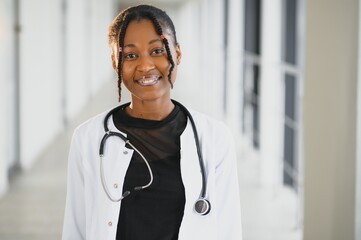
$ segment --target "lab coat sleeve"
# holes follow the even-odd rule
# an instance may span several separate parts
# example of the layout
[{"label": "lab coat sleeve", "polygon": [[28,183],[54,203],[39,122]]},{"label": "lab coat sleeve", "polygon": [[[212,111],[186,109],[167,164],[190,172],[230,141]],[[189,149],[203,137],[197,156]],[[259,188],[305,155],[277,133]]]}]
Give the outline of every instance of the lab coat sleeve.
[{"label": "lab coat sleeve", "polygon": [[79,139],[80,137],[76,129],[73,135],[70,147],[69,155],[68,160],[68,168],[67,191],[66,203],[63,229],[62,240],[86,240],[85,227],[86,223],[85,218],[84,175],[83,170],[83,162]]},{"label": "lab coat sleeve", "polygon": [[218,240],[242,240],[241,214],[237,169],[237,163],[235,149],[232,135],[228,128],[224,125],[222,137],[219,138],[218,146],[223,146],[219,151],[218,162],[216,166],[216,189],[217,199],[216,203],[217,219],[219,228],[218,235]]}]

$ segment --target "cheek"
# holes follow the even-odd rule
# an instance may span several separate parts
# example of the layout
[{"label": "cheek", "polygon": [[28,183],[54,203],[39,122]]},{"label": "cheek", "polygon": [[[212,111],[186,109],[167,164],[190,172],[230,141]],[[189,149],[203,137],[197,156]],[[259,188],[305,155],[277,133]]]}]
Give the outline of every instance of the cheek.
[{"label": "cheek", "polygon": [[[157,65],[163,69],[169,70],[171,66],[170,62],[169,61],[167,53],[166,55],[165,53],[164,57],[163,57],[158,60],[157,61]],[[173,60],[174,64],[174,66],[175,68],[177,64],[177,60],[176,53],[172,48],[171,50],[171,56]]]},{"label": "cheek", "polygon": [[168,71],[170,67],[170,64],[166,55],[164,58],[160,59],[155,62],[158,69],[164,73],[162,74],[164,74],[168,75]]},{"label": "cheek", "polygon": [[122,69],[122,76],[123,80],[128,80],[130,76],[131,77],[134,74],[132,74],[134,71],[131,63],[130,65],[128,62],[123,62]]},{"label": "cheek", "polygon": [[[158,69],[162,72],[163,76],[168,80],[168,76],[171,65],[168,59],[168,57],[169,56],[165,55],[164,59],[157,64]],[[177,60],[175,56],[177,54],[174,52],[172,52],[172,55],[174,63],[174,68],[173,68],[171,76],[172,82],[175,82],[176,77],[177,73]]]}]

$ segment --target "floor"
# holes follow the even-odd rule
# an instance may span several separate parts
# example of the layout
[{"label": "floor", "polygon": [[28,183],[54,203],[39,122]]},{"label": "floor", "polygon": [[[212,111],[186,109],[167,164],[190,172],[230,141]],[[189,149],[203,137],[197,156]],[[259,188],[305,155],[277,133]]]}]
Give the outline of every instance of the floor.
[{"label": "floor", "polygon": [[90,117],[111,107],[114,103],[109,99],[116,99],[115,92],[110,91],[112,88],[107,85],[99,93],[99,94],[88,102],[87,106],[65,130],[48,147],[42,154],[30,170],[17,175],[11,180],[8,193],[0,200],[0,240],[44,240],[61,239],[62,224],[63,220],[66,191],[67,158],[72,131],[78,125]]},{"label": "floor", "polygon": [[[0,201],[0,240],[43,240],[60,239],[61,235],[66,189],[67,154],[72,130],[75,126],[89,117],[108,108],[113,104],[103,97],[115,94],[109,91],[110,87],[106,87],[99,93],[99,97],[96,97],[89,102],[88,106],[77,118],[47,149],[40,157],[31,170],[18,175],[12,180],[9,191]],[[257,180],[258,172],[258,162],[256,154],[250,154],[250,151],[239,151],[239,175],[243,225],[243,234],[244,240],[302,240],[302,227],[299,221],[298,200],[292,190],[286,188],[274,190],[261,186]]]},{"label": "floor", "polygon": [[238,168],[240,188],[243,226],[243,240],[302,240],[302,224],[300,212],[300,202],[293,190],[287,187],[276,188],[276,189],[265,186],[259,183],[259,158],[257,154],[244,148],[238,155],[240,159],[238,162]]},{"label": "floor", "polygon": [[16,177],[11,183],[10,189],[8,193],[0,202],[0,239],[5,240],[39,240],[60,239],[66,188],[66,160],[65,162],[68,145],[68,134],[61,135],[56,143],[52,144],[30,171]]}]

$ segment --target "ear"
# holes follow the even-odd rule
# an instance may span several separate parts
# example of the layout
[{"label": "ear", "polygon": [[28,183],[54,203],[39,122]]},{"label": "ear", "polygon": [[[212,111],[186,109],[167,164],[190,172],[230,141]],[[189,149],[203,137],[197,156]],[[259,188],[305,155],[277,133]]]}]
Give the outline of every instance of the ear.
[{"label": "ear", "polygon": [[176,64],[179,65],[181,61],[181,57],[182,55],[181,51],[180,46],[178,43],[176,46]]},{"label": "ear", "polygon": [[111,48],[111,57],[113,69],[116,71],[117,74],[118,58],[117,46],[114,46],[114,44]]},{"label": "ear", "polygon": [[117,60],[113,52],[112,52],[111,56],[113,69],[116,71],[117,71]]}]

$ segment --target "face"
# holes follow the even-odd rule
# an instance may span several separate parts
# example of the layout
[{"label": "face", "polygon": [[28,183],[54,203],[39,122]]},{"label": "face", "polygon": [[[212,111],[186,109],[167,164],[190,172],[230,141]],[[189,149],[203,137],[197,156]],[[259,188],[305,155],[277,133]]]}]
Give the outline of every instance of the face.
[{"label": "face", "polygon": [[[124,86],[129,90],[132,96],[132,101],[141,100],[139,101],[170,100],[170,94],[171,86],[168,80],[168,75],[171,64],[168,59],[166,50],[161,38],[156,32],[152,22],[149,20],[131,21],[127,28],[124,40],[123,55],[122,77]],[[172,74],[172,82],[175,81],[177,70],[177,66],[180,62],[181,53],[179,46],[175,46],[172,37],[165,32],[165,36],[169,42],[169,46],[175,65]],[[115,62],[114,66],[116,70],[117,63]]]}]

